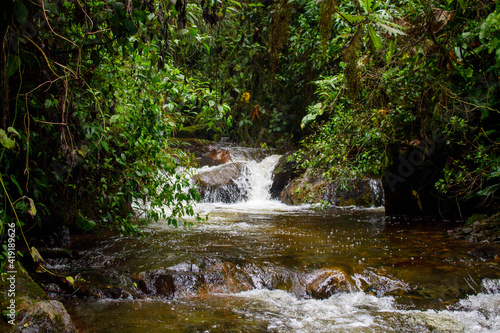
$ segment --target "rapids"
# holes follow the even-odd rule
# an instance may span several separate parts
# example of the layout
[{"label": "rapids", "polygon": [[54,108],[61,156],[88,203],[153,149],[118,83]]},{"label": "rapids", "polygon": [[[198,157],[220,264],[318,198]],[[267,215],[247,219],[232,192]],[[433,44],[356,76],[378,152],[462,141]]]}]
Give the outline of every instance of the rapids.
[{"label": "rapids", "polygon": [[248,192],[248,199],[238,203],[203,202],[197,205],[196,211],[209,215],[208,221],[193,226],[176,228],[161,222],[144,227],[145,238],[125,236],[84,236],[74,239],[71,248],[80,252],[77,258],[52,261],[50,268],[62,274],[76,274],[97,286],[113,286],[123,291],[119,297],[111,297],[102,292],[99,297],[82,298],[66,296],[62,298],[77,326],[83,332],[500,332],[500,271],[497,260],[477,258],[472,244],[447,237],[446,230],[453,226],[448,222],[429,220],[414,221],[384,217],[383,207],[364,209],[353,207],[323,211],[310,206],[290,206],[271,200],[268,192],[272,182],[272,171],[280,156],[276,154],[266,155],[260,150],[234,148],[230,151],[234,162],[244,162],[247,166],[245,174],[238,180],[238,185]]}]

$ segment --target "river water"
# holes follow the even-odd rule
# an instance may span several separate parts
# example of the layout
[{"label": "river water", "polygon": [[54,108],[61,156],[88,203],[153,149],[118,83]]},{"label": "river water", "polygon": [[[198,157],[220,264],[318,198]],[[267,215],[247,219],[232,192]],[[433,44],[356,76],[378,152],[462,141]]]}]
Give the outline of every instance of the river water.
[{"label": "river water", "polygon": [[197,211],[209,215],[209,219],[190,228],[184,227],[176,228],[161,222],[144,227],[145,238],[112,235],[106,237],[82,236],[73,240],[72,248],[80,254],[77,259],[54,262],[50,268],[64,274],[76,275],[100,287],[119,290],[113,295],[102,291],[95,297],[66,297],[63,301],[81,332],[500,332],[500,263],[494,259],[481,259],[473,245],[447,236],[446,230],[454,226],[446,222],[425,220],[415,221],[385,217],[382,206],[365,209],[353,207],[325,211],[309,206],[289,206],[269,199],[272,169],[280,156],[274,155],[256,160],[240,152],[232,151],[233,159],[248,163],[248,172],[242,186],[248,186],[248,201],[229,204],[215,202],[198,204]]}]

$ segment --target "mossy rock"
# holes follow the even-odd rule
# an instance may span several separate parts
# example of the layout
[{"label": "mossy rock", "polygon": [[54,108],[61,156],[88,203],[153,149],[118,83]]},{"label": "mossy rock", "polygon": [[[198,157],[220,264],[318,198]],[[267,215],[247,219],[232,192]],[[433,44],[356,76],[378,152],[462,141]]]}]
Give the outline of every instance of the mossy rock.
[{"label": "mossy rock", "polygon": [[[1,302],[1,310],[4,315],[0,325],[0,331],[5,332],[77,332],[63,304],[58,301],[50,300],[47,295],[38,284],[37,285],[21,265],[17,264],[15,278],[15,298],[2,297]],[[6,316],[11,299],[15,300],[16,317],[13,321],[14,325],[9,324],[10,317]],[[0,281],[0,287],[2,291],[8,291],[8,280],[9,274],[5,274]]]},{"label": "mossy rock", "polygon": [[335,181],[329,181],[323,177],[311,175],[307,171],[306,173],[290,182],[281,193],[281,200],[285,203],[291,205],[309,204],[325,202],[338,207],[353,206],[366,207],[375,206],[377,207],[383,205],[384,200],[384,196],[380,180],[367,178],[359,179],[350,179],[345,182]]}]

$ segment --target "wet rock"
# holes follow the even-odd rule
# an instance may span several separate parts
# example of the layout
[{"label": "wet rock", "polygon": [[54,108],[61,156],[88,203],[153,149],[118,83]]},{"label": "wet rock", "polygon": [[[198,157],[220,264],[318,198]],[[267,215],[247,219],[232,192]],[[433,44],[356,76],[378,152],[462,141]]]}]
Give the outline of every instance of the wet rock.
[{"label": "wet rock", "polygon": [[219,202],[230,203],[240,201],[246,199],[248,194],[240,184],[245,181],[244,175],[245,176],[247,169],[246,164],[239,162],[234,163],[227,163],[215,169],[206,171],[202,171],[193,177],[197,184],[201,197],[202,201],[207,202]]},{"label": "wet rock", "polygon": [[231,156],[228,150],[222,148],[213,142],[205,140],[195,139],[183,139],[181,148],[185,150],[194,155],[200,167],[207,166],[215,166],[219,165],[224,164],[231,161]]},{"label": "wet rock", "polygon": [[17,319],[19,323],[15,329],[11,332],[36,333],[40,332],[69,333],[77,333],[78,332],[74,326],[69,315],[63,305],[63,304],[58,301],[52,300],[38,302],[30,306],[23,311]]},{"label": "wet rock", "polygon": [[380,180],[365,178],[367,179],[354,179],[348,180],[346,184],[336,181],[327,181],[324,177],[312,175],[306,172],[305,174],[290,182],[281,193],[281,199],[285,204],[296,205],[307,203],[313,203],[326,202],[334,206],[340,207],[353,205],[362,207],[379,206],[383,204],[384,197],[381,182]]},{"label": "wet rock", "polygon": [[[470,218],[468,223],[457,228],[452,232],[448,232],[452,237],[464,239],[470,242],[476,242],[480,243],[486,241],[490,243],[500,243],[500,212],[490,216],[482,215],[481,216],[475,215]],[[481,218],[478,221],[477,218]]]},{"label": "wet rock", "polygon": [[131,297],[130,293],[118,287],[104,287],[106,288],[101,288],[100,290],[104,298],[116,299],[127,298]]},{"label": "wet rock", "polygon": [[341,185],[341,183],[337,181],[333,182],[329,187],[327,193],[326,200],[336,206],[355,206],[368,207],[373,206],[378,207],[383,205],[384,197],[381,180],[366,178],[364,179],[353,179],[349,180],[347,185]]},{"label": "wet rock", "polygon": [[176,290],[176,286],[174,280],[174,278],[169,274],[165,274],[167,275],[162,275],[158,276],[155,282],[156,291],[158,295],[160,295],[165,296],[169,298],[173,298],[175,294]]},{"label": "wet rock", "polygon": [[482,242],[482,243],[472,250],[471,254],[472,254],[477,257],[484,260],[491,260],[498,256],[500,256],[500,247],[497,245],[484,242]]},{"label": "wet rock", "polygon": [[306,284],[306,290],[307,294],[316,299],[326,299],[336,293],[345,292],[350,292],[354,288],[354,284],[349,276],[342,269],[334,269],[326,268],[317,271],[308,277]]},{"label": "wet rock", "polygon": [[310,204],[320,202],[323,198],[328,187],[328,183],[323,177],[312,175],[307,172],[298,178],[291,181],[284,189],[281,193],[281,201],[286,204],[291,205]]},{"label": "wet rock", "polygon": [[273,181],[272,185],[270,189],[271,199],[279,199],[282,192],[289,183],[293,180],[300,176],[301,172],[296,170],[296,166],[294,161],[289,161],[288,158],[293,154],[290,152],[283,155],[280,159],[273,171]]},{"label": "wet rock", "polygon": [[141,291],[142,293],[147,294],[151,292],[152,291],[148,288],[148,284],[144,278],[141,274],[136,274],[131,277],[135,287]]},{"label": "wet rock", "polygon": [[173,299],[181,296],[192,295],[196,294],[198,289],[200,289],[204,281],[203,275],[198,272],[190,271],[178,271],[167,269],[162,269],[140,273],[131,277],[137,292],[138,296],[156,296],[165,297],[169,299]]},{"label": "wet rock", "polygon": [[254,287],[251,276],[243,269],[237,265],[228,262],[226,263],[216,264],[207,270],[204,275],[204,283],[200,291],[208,293],[235,293],[256,288]]},{"label": "wet rock", "polygon": [[461,230],[461,233],[465,235],[468,235],[472,233],[473,229],[471,228],[465,228]]},{"label": "wet rock", "polygon": [[[72,320],[61,302],[53,300],[49,300],[47,295],[41,288],[28,274],[21,266],[16,265],[16,292],[14,298],[16,309],[18,313],[14,321],[15,325],[11,325],[0,319],[0,331],[7,332],[77,332],[71,321]],[[0,297],[0,305],[4,315],[9,319],[7,309],[11,299],[6,297]],[[7,291],[7,279],[0,279],[0,290]]]}]

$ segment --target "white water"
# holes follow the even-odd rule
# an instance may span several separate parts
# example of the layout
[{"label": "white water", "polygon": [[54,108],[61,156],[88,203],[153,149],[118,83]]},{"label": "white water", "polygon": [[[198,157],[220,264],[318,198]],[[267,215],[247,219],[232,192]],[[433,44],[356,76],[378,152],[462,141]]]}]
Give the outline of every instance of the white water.
[{"label": "white water", "polygon": [[[254,301],[255,305],[251,308],[252,316],[269,322],[268,330],[280,332],[467,332],[500,332],[500,280],[484,279],[483,284],[483,292],[460,301],[448,310],[440,311],[429,310],[423,311],[399,309],[393,297],[377,297],[361,292],[356,292],[336,294],[325,300],[300,299],[289,293],[279,290],[255,290],[234,294],[235,297],[242,297]],[[250,315],[247,310],[241,309],[243,313]]]},{"label": "white water", "polygon": [[[311,207],[310,205],[290,206],[284,204],[276,200],[272,200],[269,191],[272,185],[273,179],[272,177],[274,169],[281,156],[276,154],[265,157],[261,161],[257,161],[244,149],[230,149],[232,162],[243,162],[247,167],[243,176],[235,180],[239,188],[248,193],[248,200],[228,204],[219,202],[211,203],[205,203],[201,202],[196,205],[196,211],[202,214],[208,214],[217,211],[223,210],[227,212],[253,212],[273,214],[275,213],[290,212],[307,209]],[[205,172],[221,167],[219,166],[211,167],[205,166],[197,172]]]},{"label": "white water", "polygon": [[[309,299],[281,290],[270,290],[262,288],[224,296],[245,300],[242,306],[228,309],[248,318],[263,320],[268,323],[267,331],[272,332],[432,332],[500,332],[500,279],[483,279],[481,288],[476,295],[467,296],[442,311],[430,310],[409,310],[398,304],[394,296],[374,295],[362,291],[361,280],[369,281],[368,285],[377,284],[372,280],[385,279],[379,282],[389,290],[406,290],[410,288],[404,281],[394,280],[365,271],[361,273],[354,273],[351,277],[358,287],[350,292],[337,293],[325,300]],[[259,234],[265,234],[272,231],[271,223],[259,223],[263,216],[292,214],[310,209],[310,205],[296,206],[289,206],[270,198],[269,190],[272,184],[272,172],[281,155],[271,155],[258,162],[243,150],[231,150],[232,162],[244,162],[247,167],[245,174],[237,180],[238,186],[248,192],[248,200],[229,204],[221,203],[198,203],[195,210],[202,214],[209,214],[213,217],[208,222],[194,226],[191,232],[219,232],[228,238],[249,235],[259,238]],[[204,167],[200,171],[209,171],[218,167]],[[240,220],[241,215],[246,218]]]},{"label": "white water", "polygon": [[[484,279],[481,292],[476,295],[471,295],[442,311],[429,310],[423,311],[402,309],[392,296],[376,296],[360,291],[335,294],[326,300],[304,299],[284,290],[269,290],[260,288],[231,295],[234,297],[247,299],[254,305],[232,310],[251,318],[269,322],[268,331],[275,332],[500,332],[500,280]],[[239,186],[246,188],[248,192],[248,200],[231,204],[215,203],[201,203],[197,205],[197,210],[202,213],[229,213],[231,219],[222,224],[225,214],[217,214],[219,221],[211,225],[218,228],[230,227],[237,233],[245,229],[255,229],[259,224],[234,223],[234,213],[249,214],[279,214],[310,209],[311,205],[295,206],[288,206],[276,200],[271,200],[269,190],[272,184],[272,173],[281,155],[271,155],[258,162],[245,155],[237,155],[232,150],[233,162],[246,162],[248,173],[238,181]],[[352,277],[359,291],[362,280],[387,279],[383,282],[389,291],[399,289],[408,290],[409,286],[403,281],[391,280],[365,271],[366,275],[355,273]],[[374,182],[369,184],[377,191],[378,183]]]}]

